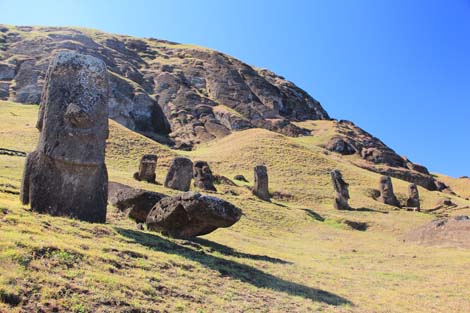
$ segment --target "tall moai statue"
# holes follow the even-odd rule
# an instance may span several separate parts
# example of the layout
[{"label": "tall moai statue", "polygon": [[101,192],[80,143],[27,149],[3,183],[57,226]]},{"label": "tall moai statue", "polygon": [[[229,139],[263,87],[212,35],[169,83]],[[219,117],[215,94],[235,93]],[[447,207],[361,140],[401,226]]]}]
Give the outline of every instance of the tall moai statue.
[{"label": "tall moai statue", "polygon": [[386,204],[398,207],[400,207],[400,204],[394,193],[391,178],[388,176],[382,176],[380,177],[379,186],[380,194],[379,201],[380,201]]},{"label": "tall moai statue", "polygon": [[269,185],[267,167],[263,165],[257,165],[254,169],[254,182],[253,193],[258,197],[263,200],[269,201],[270,197],[269,190],[268,191]]},{"label": "tall moai statue", "polygon": [[418,188],[416,184],[413,183],[409,185],[408,189],[408,193],[409,195],[407,201],[407,207],[414,208],[418,211],[420,211],[420,202]]},{"label": "tall moai statue", "polygon": [[175,157],[172,162],[168,171],[164,184],[165,187],[177,190],[184,191],[189,191],[192,177],[193,175],[193,163],[190,159],[183,157]]},{"label": "tall moai statue", "polygon": [[212,172],[207,162],[203,161],[196,161],[193,166],[193,170],[194,186],[204,190],[217,191],[215,187],[213,182],[214,180]]},{"label": "tall moai statue", "polygon": [[23,175],[20,199],[24,205],[30,203],[33,211],[59,216],[66,216],[92,222],[106,222],[106,214],[108,178],[105,163],[105,142],[108,135],[108,102],[109,90],[108,75],[105,63],[97,58],[68,51],[61,51],[53,58],[47,71],[37,123],[37,127],[40,132],[39,140],[36,150],[28,154]]},{"label": "tall moai statue", "polygon": [[335,198],[334,207],[339,210],[350,210],[351,208],[348,203],[348,201],[350,198],[348,188],[349,185],[344,181],[341,172],[338,170],[333,170],[331,173],[332,182],[335,190]]},{"label": "tall moai statue", "polygon": [[150,183],[155,183],[156,181],[156,174],[157,158],[158,160],[157,155],[151,154],[147,154],[143,155],[140,161],[139,167],[139,171],[135,173],[134,174],[134,178],[139,181],[146,181]]}]

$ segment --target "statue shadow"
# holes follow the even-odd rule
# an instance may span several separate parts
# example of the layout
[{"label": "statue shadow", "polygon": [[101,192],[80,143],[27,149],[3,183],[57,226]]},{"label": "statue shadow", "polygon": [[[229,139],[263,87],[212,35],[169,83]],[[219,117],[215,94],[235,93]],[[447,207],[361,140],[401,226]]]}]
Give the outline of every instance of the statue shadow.
[{"label": "statue shadow", "polygon": [[293,282],[285,280],[259,270],[255,267],[207,254],[203,251],[197,251],[193,249],[173,242],[153,234],[117,227],[114,229],[120,234],[136,243],[161,252],[178,255],[199,263],[204,266],[210,269],[218,272],[223,276],[229,277],[254,286],[258,288],[265,288],[295,296],[299,296],[313,301],[325,303],[331,305],[352,305],[352,302],[342,297],[330,292],[323,290],[309,287]]},{"label": "statue shadow", "polygon": [[307,213],[307,215],[318,221],[323,222],[325,221],[325,218],[321,216],[321,215],[310,209],[301,209]]},{"label": "statue shadow", "polygon": [[227,256],[231,256],[239,258],[245,258],[254,260],[265,261],[273,263],[284,264],[293,264],[290,262],[277,258],[270,257],[266,255],[258,255],[245,253],[237,251],[230,247],[202,238],[194,238],[190,240],[190,241],[199,245],[209,248],[222,254]]},{"label": "statue shadow", "polygon": [[362,207],[364,208],[352,208],[349,210],[348,211],[366,212],[371,212],[384,214],[388,214],[390,212],[378,210],[369,208]]}]

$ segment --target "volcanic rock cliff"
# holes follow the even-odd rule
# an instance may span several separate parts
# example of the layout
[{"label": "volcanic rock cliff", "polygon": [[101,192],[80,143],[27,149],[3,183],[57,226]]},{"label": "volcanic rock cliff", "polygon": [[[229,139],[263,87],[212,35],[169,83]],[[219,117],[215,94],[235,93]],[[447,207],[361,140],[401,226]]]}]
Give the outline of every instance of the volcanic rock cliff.
[{"label": "volcanic rock cliff", "polygon": [[[307,120],[330,120],[329,116],[317,100],[288,80],[268,70],[255,68],[225,54],[206,48],[150,38],[142,39],[127,36],[110,34],[90,29],[62,27],[41,27],[0,25],[0,99],[31,104],[39,104],[46,70],[54,53],[60,50],[72,50],[98,57],[106,63],[110,76],[111,93],[109,107],[110,118],[131,129],[178,149],[191,149],[199,143],[226,136],[234,131],[257,127],[266,129],[290,136],[311,135],[311,131],[295,124]],[[443,189],[447,187],[435,181],[425,167],[413,163],[397,154],[379,140],[350,122],[340,120],[336,125],[336,136],[326,145],[326,149],[346,155],[356,154],[365,161],[356,165],[415,183],[431,190]]]}]

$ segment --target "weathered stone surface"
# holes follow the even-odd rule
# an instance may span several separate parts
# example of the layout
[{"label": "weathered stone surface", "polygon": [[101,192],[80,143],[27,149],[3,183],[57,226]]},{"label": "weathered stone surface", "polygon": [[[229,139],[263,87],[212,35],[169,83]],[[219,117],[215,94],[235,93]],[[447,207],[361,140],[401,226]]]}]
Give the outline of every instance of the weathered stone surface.
[{"label": "weathered stone surface", "polygon": [[120,210],[126,212],[130,218],[134,219],[138,223],[145,223],[147,217],[153,206],[159,201],[167,195],[151,191],[140,189],[136,189],[126,185],[115,182],[109,182],[108,189],[108,202],[116,207]]},{"label": "weathered stone surface", "polygon": [[183,157],[175,157],[172,162],[169,169],[164,183],[165,187],[174,189],[182,191],[187,191],[190,189],[190,185],[193,174],[193,163],[190,159]]},{"label": "weathered stone surface", "polygon": [[145,154],[147,155],[143,155],[140,161],[139,166],[139,171],[135,173],[134,174],[134,178],[139,181],[146,181],[151,183],[155,183],[156,181],[156,172],[155,174],[157,163],[157,156],[153,154]]},{"label": "weathered stone surface", "polygon": [[196,161],[193,165],[193,173],[194,183],[193,181],[194,187],[196,187],[205,190],[213,191],[217,191],[217,190],[214,185],[214,178],[209,166],[207,162],[203,161]]},{"label": "weathered stone surface", "polygon": [[0,63],[0,80],[12,80],[15,76],[15,66],[14,66],[10,64]]},{"label": "weathered stone surface", "polygon": [[253,194],[254,194],[258,197],[263,200],[268,201],[270,200],[269,187],[269,183],[268,176],[267,167],[263,165],[257,165],[254,169],[254,179]]},{"label": "weathered stone surface", "polygon": [[406,205],[407,207],[416,208],[417,211],[420,211],[420,204],[419,193],[418,188],[416,184],[410,184],[408,188],[408,197]]},{"label": "weathered stone surface", "polygon": [[91,222],[105,222],[106,218],[107,188],[108,180],[104,157],[105,153],[105,141],[108,135],[108,77],[105,64],[97,58],[72,52],[59,52],[52,61],[48,70],[37,124],[40,134],[37,149],[27,156],[22,184],[21,199],[24,204],[31,203],[31,208],[35,211],[54,215],[67,216]]},{"label": "weathered stone surface", "polygon": [[9,94],[10,83],[8,82],[0,82],[0,99],[4,99],[8,98]]},{"label": "weathered stone surface", "polygon": [[400,204],[395,195],[393,189],[393,187],[391,179],[389,176],[381,176],[379,182],[379,186],[380,194],[379,201],[392,206],[400,207]]},{"label": "weathered stone surface", "polygon": [[331,173],[332,182],[334,187],[335,193],[335,198],[334,205],[335,209],[342,210],[349,210],[351,209],[348,203],[349,197],[350,199],[348,188],[349,185],[344,181],[341,172],[338,170],[333,170]]},{"label": "weathered stone surface", "polygon": [[442,218],[425,224],[409,232],[402,238],[404,242],[423,244],[421,245],[444,246],[449,247],[470,248],[470,217],[466,216],[454,216],[456,217]]},{"label": "weathered stone surface", "polygon": [[177,196],[164,198],[157,203],[152,209],[147,218],[147,223],[148,229],[160,232],[165,235],[177,238],[189,238],[204,235],[209,233],[220,227],[230,227],[239,220],[242,214],[241,210],[227,201],[215,197],[202,195],[194,192],[187,192]]},{"label": "weathered stone surface", "polygon": [[355,148],[349,143],[345,139],[338,137],[333,137],[327,144],[325,148],[330,151],[342,154],[343,155],[349,155],[354,154],[357,152]]}]

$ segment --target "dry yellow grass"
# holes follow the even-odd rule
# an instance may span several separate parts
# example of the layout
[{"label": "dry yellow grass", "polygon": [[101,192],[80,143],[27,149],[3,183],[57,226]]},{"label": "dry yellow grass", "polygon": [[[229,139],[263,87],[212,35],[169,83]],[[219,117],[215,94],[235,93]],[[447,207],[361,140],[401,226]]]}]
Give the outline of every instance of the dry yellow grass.
[{"label": "dry yellow grass", "polygon": [[[0,184],[9,186],[0,191],[0,312],[54,308],[74,312],[316,312],[470,312],[469,288],[470,251],[448,248],[414,246],[402,243],[398,237],[410,229],[435,218],[430,214],[399,211],[375,201],[367,195],[368,188],[377,188],[379,175],[351,166],[350,159],[327,153],[318,146],[321,140],[315,137],[290,138],[260,129],[242,131],[206,144],[191,152],[175,152],[111,121],[106,158],[111,180],[170,194],[177,193],[160,186],[133,181],[132,176],[143,153],[155,153],[160,156],[156,179],[162,183],[170,159],[178,154],[208,161],[215,172],[231,178],[236,174],[244,174],[251,182],[234,187],[219,185],[217,195],[239,206],[245,214],[238,224],[192,241],[168,239],[157,234],[136,230],[134,224],[110,206],[107,225],[98,225],[33,213],[19,203],[17,196],[24,158],[0,155]],[[25,151],[33,150],[38,134],[34,127],[38,107],[0,102],[0,147]],[[254,198],[247,187],[252,184],[252,167],[260,162],[268,165],[272,190],[293,194],[295,200],[266,202]],[[332,187],[329,180],[329,170],[339,168],[350,185],[352,206],[363,211],[337,211],[332,208]],[[444,194],[420,189],[424,209],[432,207]],[[345,219],[368,223],[368,231],[355,231],[344,224]],[[397,193],[405,193],[408,183],[393,179]],[[470,203],[462,198],[450,196],[462,208]],[[326,139],[329,131],[327,123],[319,124]],[[8,306],[16,300],[22,300],[18,305]],[[229,189],[239,195],[228,194]]]}]

